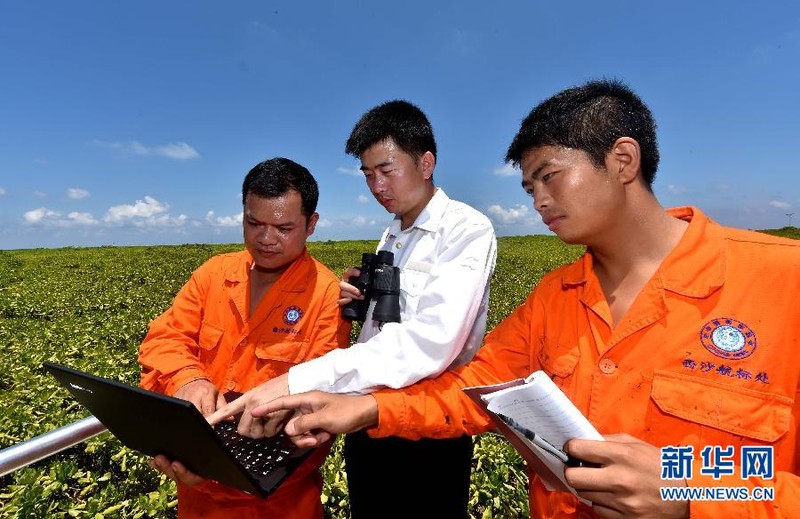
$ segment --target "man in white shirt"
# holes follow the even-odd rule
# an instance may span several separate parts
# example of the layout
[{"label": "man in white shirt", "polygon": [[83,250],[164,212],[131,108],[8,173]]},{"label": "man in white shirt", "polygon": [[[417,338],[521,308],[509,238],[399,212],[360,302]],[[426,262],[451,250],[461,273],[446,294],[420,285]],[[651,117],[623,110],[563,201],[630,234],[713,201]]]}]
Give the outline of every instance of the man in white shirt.
[{"label": "man in white shirt", "polygon": [[[372,321],[373,300],[356,344],[290,368],[287,378],[275,379],[247,393],[241,399],[222,408],[209,418],[212,422],[245,409],[238,429],[244,434],[256,436],[264,435],[264,424],[247,411],[278,396],[316,390],[337,393],[368,393],[384,387],[401,388],[460,365],[471,359],[482,342],[486,326],[490,280],[496,260],[496,236],[489,220],[481,213],[463,203],[452,200],[432,182],[436,161],[436,145],[431,125],[422,110],[405,101],[390,101],[367,111],[356,124],[346,144],[346,153],[359,157],[367,185],[377,201],[396,217],[382,236],[377,250],[391,251],[400,270],[400,323]],[[470,436],[452,439],[411,441],[398,438],[372,439],[362,432],[348,435],[344,443],[352,518],[399,517],[467,518],[472,445]],[[343,281],[341,305],[360,295],[356,288]],[[349,269],[344,279],[351,279],[359,270]]]}]

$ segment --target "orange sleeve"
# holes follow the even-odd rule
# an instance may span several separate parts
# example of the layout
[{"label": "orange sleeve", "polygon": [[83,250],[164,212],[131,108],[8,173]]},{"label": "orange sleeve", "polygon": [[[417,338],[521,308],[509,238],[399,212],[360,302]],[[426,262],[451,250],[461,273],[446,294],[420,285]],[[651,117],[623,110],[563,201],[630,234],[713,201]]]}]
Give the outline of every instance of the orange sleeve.
[{"label": "orange sleeve", "polygon": [[317,286],[315,290],[320,291],[320,309],[317,318],[309,335],[311,348],[308,358],[316,358],[334,349],[347,347],[349,343],[351,326],[350,322],[342,319],[338,302],[340,291],[338,279],[332,278],[331,282]]},{"label": "orange sleeve", "polygon": [[148,333],[140,347],[138,360],[142,368],[140,384],[143,388],[171,395],[188,382],[195,380],[208,378],[203,366],[198,359],[198,345],[204,299],[204,287],[209,278],[206,267],[201,266],[177,294],[170,308],[150,323]]},{"label": "orange sleeve", "polygon": [[535,300],[532,294],[524,305],[519,307],[487,336],[483,346],[472,361],[462,367],[402,389],[379,391],[373,394],[378,404],[379,416],[378,426],[368,431],[373,437],[398,436],[410,439],[455,437],[464,434],[475,434],[489,430],[492,426],[490,420],[470,399],[461,389],[466,387],[493,384],[528,376],[538,368],[533,362],[538,345],[538,334],[535,324],[542,321],[534,316]]}]

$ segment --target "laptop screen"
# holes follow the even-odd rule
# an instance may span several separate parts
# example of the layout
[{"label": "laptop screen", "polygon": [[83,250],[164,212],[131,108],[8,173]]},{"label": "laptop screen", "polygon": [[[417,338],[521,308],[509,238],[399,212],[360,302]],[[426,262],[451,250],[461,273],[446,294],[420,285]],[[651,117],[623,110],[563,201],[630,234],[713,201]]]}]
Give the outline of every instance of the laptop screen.
[{"label": "laptop screen", "polygon": [[[44,365],[59,382],[127,447],[150,456],[162,454],[171,460],[178,460],[193,472],[205,478],[215,480],[259,496],[268,496],[310,453],[310,449],[297,449],[284,435],[255,440],[227,431],[224,440],[190,402],[86,373],[46,361]],[[250,451],[269,453],[275,457],[273,464],[251,467],[248,461],[241,459],[244,443]],[[234,435],[236,447],[225,445]]]}]

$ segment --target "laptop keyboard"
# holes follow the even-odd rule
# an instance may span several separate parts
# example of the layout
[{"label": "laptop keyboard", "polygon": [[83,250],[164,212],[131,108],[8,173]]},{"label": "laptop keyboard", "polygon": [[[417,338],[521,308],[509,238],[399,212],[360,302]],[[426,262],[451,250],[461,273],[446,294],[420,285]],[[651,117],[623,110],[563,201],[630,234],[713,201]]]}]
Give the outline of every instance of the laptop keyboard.
[{"label": "laptop keyboard", "polygon": [[282,435],[271,438],[265,438],[255,439],[243,436],[236,431],[237,421],[224,421],[215,425],[214,429],[237,460],[253,475],[257,477],[269,475],[279,464],[295,450],[292,444]]}]

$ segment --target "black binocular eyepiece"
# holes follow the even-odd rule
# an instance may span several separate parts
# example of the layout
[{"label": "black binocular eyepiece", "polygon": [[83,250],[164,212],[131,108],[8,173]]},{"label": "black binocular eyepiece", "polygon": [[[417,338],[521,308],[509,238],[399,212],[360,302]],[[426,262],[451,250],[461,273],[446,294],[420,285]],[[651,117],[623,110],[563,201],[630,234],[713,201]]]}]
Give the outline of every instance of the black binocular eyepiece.
[{"label": "black binocular eyepiece", "polygon": [[342,315],[346,320],[363,322],[366,318],[371,300],[375,299],[376,303],[372,315],[372,320],[379,322],[400,322],[400,305],[399,301],[400,289],[400,268],[393,266],[394,254],[389,251],[380,251],[376,254],[370,253],[362,253],[362,261],[359,275],[349,281],[353,285],[365,296],[363,300],[353,300],[343,307]]}]

